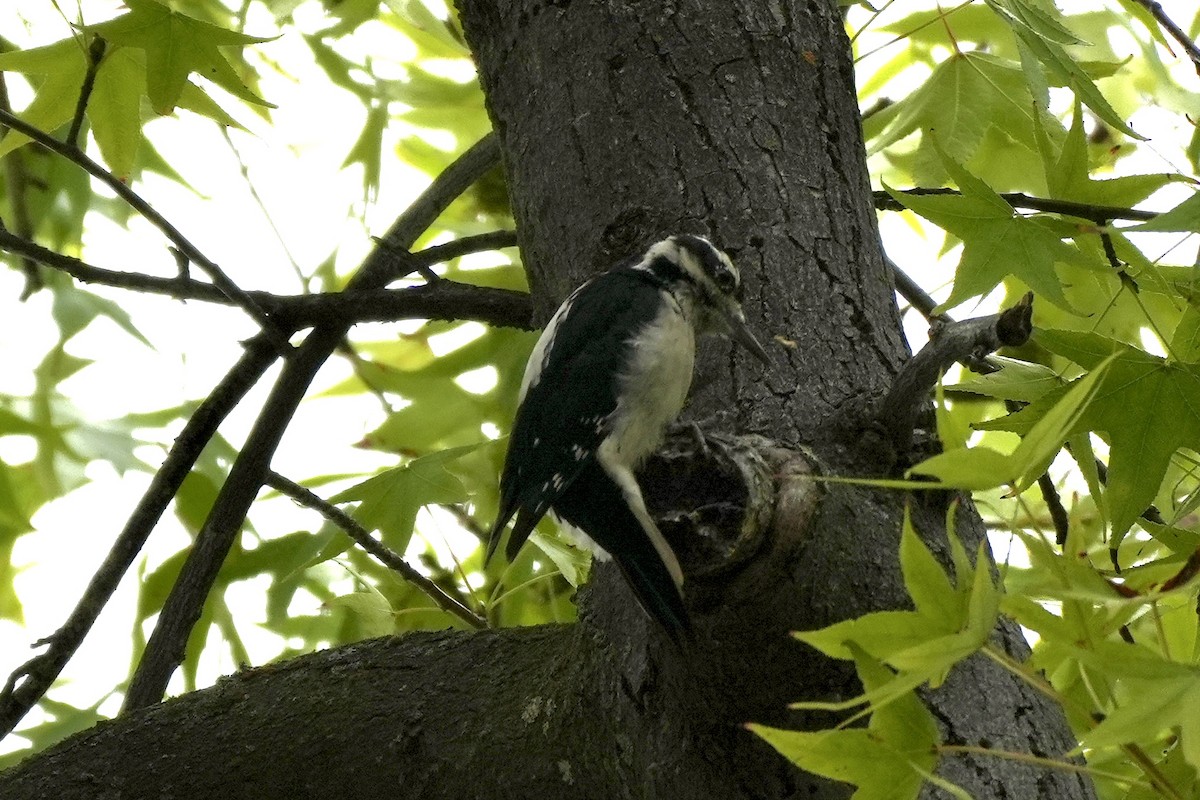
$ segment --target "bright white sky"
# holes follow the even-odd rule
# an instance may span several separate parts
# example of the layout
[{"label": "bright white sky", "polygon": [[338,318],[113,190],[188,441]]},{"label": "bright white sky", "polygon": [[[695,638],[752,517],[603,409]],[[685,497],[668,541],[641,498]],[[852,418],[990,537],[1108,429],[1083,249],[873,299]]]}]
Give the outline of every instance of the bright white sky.
[{"label": "bright white sky", "polygon": [[[215,125],[188,114],[154,121],[147,128],[166,160],[176,166],[195,192],[153,176],[135,188],[244,287],[296,293],[300,288],[291,259],[306,273],[336,251],[343,270],[357,264],[370,246],[369,233],[380,233],[426,180],[385,155],[381,196],[367,209],[368,229],[340,215],[348,200],[363,204],[361,175],[340,167],[358,131],[346,121],[364,116],[356,99],[328,89],[325,77],[309,61],[308,49],[293,36],[264,45],[266,56],[284,65],[291,78],[263,69],[262,94],[278,105],[270,127],[235,101],[222,104],[251,130],[230,134],[287,248],[279,243],[241,177],[239,164]],[[98,360],[63,388],[93,418],[118,417],[132,410],[153,410],[204,396],[239,354],[238,342],[254,331],[239,313],[212,306],[107,290],[102,293],[126,307],[155,349],[140,347],[107,322],[70,346],[72,354]],[[95,466],[88,486],[42,509],[33,519],[39,534],[20,539],[15,560],[24,567],[16,586],[25,603],[26,626],[0,620],[0,680],[31,655],[29,644],[61,624],[150,479],[146,473],[116,474],[107,467]],[[383,419],[378,404],[330,399],[303,404],[273,463],[292,478],[372,469],[392,461],[351,447]],[[135,576],[131,575],[65,674],[69,682],[51,694],[72,704],[90,705],[127,674]],[[41,294],[20,305],[7,300],[0,321],[0,391],[17,394],[31,391],[31,372],[56,337],[49,319],[49,295]],[[138,219],[125,231],[103,222],[89,232],[84,260],[102,266],[169,276],[175,266],[159,234]],[[882,216],[883,234],[897,263],[926,276],[933,262],[948,281],[958,253],[939,259],[940,234],[932,237],[899,214]],[[66,37],[67,25],[45,0],[16,0],[0,7],[0,31],[23,47]],[[313,525],[312,515],[282,500],[251,515],[261,534],[284,533]],[[1182,170],[1187,164],[1168,130],[1141,159],[1122,162],[1126,171]],[[151,567],[187,540],[169,512],[152,538],[147,556]],[[270,374],[221,429],[234,442],[241,441],[272,379]],[[0,438],[0,458],[16,464],[31,458],[30,443],[18,436]],[[1147,109],[1131,122],[1139,131],[1162,131],[1180,119]],[[273,656],[281,644],[265,632],[247,641],[256,664]],[[246,620],[261,619],[261,586],[242,585]],[[238,667],[226,655],[215,655],[202,669],[205,683]],[[120,4],[107,0],[87,0],[89,22],[116,14]],[[23,285],[17,272],[1,271],[0,298],[16,298]],[[329,388],[350,373],[335,359],[319,377],[317,387]],[[372,54],[379,40],[366,25],[357,44]],[[312,1],[301,7],[300,18],[315,27],[319,8]],[[10,81],[15,107],[22,107],[29,96],[16,81]],[[137,451],[148,461],[158,464],[165,450],[158,446]],[[429,536],[454,538],[455,533],[435,523],[425,527]],[[1180,67],[1180,84],[1196,91],[1197,76]],[[910,314],[911,335],[920,342],[925,323]],[[269,21],[250,19],[249,31],[272,30]],[[1177,194],[1148,206],[1165,209],[1182,198]],[[120,701],[111,698],[101,709],[113,712]],[[1171,260],[1186,264],[1193,252]]]}]

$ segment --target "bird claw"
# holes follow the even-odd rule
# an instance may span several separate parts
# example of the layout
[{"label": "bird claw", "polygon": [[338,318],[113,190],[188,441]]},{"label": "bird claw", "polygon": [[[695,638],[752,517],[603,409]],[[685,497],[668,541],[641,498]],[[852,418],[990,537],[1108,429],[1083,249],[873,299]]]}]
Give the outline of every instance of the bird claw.
[{"label": "bird claw", "polygon": [[716,455],[729,457],[729,446],[720,435],[711,435],[705,432],[704,427],[709,425],[722,415],[718,414],[698,422],[693,420],[680,421],[670,424],[670,434],[689,436],[696,450],[700,453],[704,460],[713,460]]}]

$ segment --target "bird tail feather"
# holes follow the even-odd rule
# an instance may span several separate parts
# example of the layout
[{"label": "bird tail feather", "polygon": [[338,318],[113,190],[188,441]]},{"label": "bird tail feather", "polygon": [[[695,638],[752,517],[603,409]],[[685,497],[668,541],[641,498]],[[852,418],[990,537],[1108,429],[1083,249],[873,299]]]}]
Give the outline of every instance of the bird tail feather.
[{"label": "bird tail feather", "polygon": [[580,529],[616,561],[641,606],[674,640],[679,641],[691,631],[690,621],[679,586],[663,558],[654,545],[652,535],[645,530],[618,484],[598,463],[594,463],[581,473],[568,490],[555,501],[555,510],[559,517]]}]

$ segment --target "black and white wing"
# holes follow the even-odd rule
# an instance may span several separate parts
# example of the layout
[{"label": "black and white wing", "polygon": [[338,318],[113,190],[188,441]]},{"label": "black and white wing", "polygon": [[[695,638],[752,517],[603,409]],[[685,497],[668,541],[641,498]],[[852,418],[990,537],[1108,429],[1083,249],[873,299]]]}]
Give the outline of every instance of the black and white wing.
[{"label": "black and white wing", "polygon": [[516,521],[505,552],[511,560],[526,541],[533,528],[596,455],[596,449],[607,434],[610,418],[617,405],[620,371],[628,356],[630,334],[653,320],[661,304],[660,286],[646,273],[630,269],[620,269],[600,275],[579,288],[556,313],[536,345],[527,368],[523,396],[515,418],[500,484],[500,510],[489,537],[488,557],[496,550],[507,522],[516,514]]}]

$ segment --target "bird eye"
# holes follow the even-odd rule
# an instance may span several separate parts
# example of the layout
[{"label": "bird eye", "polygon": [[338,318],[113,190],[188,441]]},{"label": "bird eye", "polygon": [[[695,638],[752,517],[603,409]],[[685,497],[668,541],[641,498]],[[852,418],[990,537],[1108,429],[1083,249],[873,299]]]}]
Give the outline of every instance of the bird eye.
[{"label": "bird eye", "polygon": [[736,289],[737,282],[736,278],[731,272],[725,271],[721,271],[715,275],[714,279],[718,287],[723,293],[730,294]]}]

